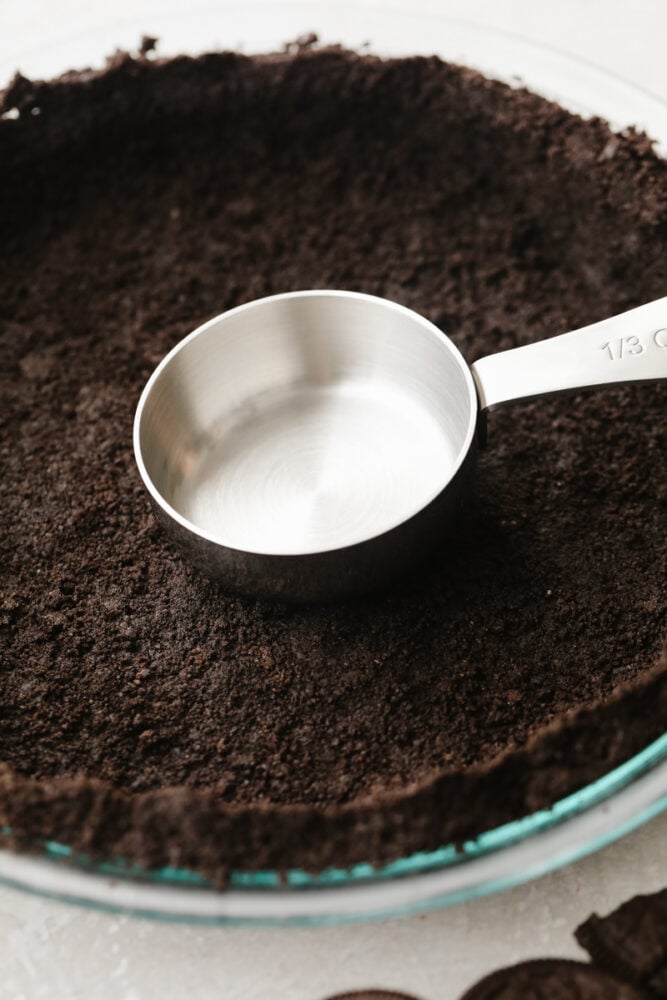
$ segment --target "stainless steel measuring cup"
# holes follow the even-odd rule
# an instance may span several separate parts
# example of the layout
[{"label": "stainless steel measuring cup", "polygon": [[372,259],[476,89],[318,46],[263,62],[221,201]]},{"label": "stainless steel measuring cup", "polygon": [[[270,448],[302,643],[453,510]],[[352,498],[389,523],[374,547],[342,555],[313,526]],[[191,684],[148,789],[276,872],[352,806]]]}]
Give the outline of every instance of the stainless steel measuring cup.
[{"label": "stainless steel measuring cup", "polygon": [[667,378],[667,297],[573,332],[478,360],[470,368],[449,338],[419,314],[385,299],[355,292],[323,290],[279,294],[241,305],[205,323],[177,345],[158,365],[141,395],[133,425],[135,458],[159,519],[189,558],[212,576],[241,592],[298,601],[329,599],[371,588],[427,554],[465,498],[473,472],[479,416],[490,407],[534,396],[608,384]]}]

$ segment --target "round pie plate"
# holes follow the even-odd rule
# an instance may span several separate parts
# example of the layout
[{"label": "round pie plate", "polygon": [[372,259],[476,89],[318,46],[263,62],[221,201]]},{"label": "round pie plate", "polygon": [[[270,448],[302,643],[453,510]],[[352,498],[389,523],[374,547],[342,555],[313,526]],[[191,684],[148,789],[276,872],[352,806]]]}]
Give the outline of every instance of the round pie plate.
[{"label": "round pie plate", "polygon": [[[38,856],[0,850],[0,882],[35,893],[88,906],[158,918],[195,922],[270,925],[330,923],[395,916],[444,906],[527,881],[599,849],[667,809],[667,733],[626,763],[551,807],[488,832],[463,845],[446,845],[436,851],[412,855],[378,870],[361,863],[348,870],[328,870],[315,877],[302,871],[233,873],[227,892],[214,891],[200,875],[174,868],[148,872],[116,860],[94,865],[63,845],[47,842]],[[618,129],[633,125],[649,133],[662,155],[667,154],[667,105],[654,96],[571,56],[505,33],[434,14],[399,11],[364,3],[246,2],[139,17],[103,25],[75,36],[43,38],[38,46],[0,64],[0,87],[18,70],[31,77],[48,78],[70,69],[101,65],[116,48],[135,50],[143,33],[159,37],[159,55],[194,54],[220,47],[249,53],[275,50],[303,35],[315,32],[322,43],[337,43],[387,56],[430,54],[474,67],[518,87],[523,85],[584,116],[600,115]]]}]

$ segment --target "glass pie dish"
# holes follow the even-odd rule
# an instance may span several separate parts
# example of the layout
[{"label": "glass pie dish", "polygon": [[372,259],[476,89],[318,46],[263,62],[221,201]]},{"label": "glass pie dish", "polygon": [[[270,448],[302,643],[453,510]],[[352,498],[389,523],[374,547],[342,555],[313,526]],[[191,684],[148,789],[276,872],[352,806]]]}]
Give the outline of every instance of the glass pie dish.
[{"label": "glass pie dish", "polygon": [[[172,918],[217,922],[307,923],[386,916],[450,903],[531,878],[599,847],[656,814],[667,805],[667,735],[640,754],[597,781],[546,810],[491,831],[464,845],[446,845],[436,851],[407,857],[376,871],[362,863],[348,870],[329,870],[315,877],[294,869],[281,878],[276,872],[233,873],[229,892],[216,893],[198,876],[179,870],[142,871],[116,860],[94,866],[62,845],[46,843],[41,858],[4,852],[0,856],[0,880],[45,894],[98,906]],[[177,15],[146,16],[44,46],[15,60],[26,75],[51,76],[71,66],[97,64],[116,47],[134,49],[142,32],[159,36],[162,55],[224,47],[256,52],[279,49],[285,41],[314,30],[323,42],[339,42],[357,50],[367,43],[380,55],[433,54],[481,69],[491,76],[524,84],[578,113],[602,115],[615,127],[637,124],[667,147],[667,109],[660,101],[573,59],[510,36],[436,16],[336,4],[252,4]],[[5,79],[17,67],[0,67]]]}]

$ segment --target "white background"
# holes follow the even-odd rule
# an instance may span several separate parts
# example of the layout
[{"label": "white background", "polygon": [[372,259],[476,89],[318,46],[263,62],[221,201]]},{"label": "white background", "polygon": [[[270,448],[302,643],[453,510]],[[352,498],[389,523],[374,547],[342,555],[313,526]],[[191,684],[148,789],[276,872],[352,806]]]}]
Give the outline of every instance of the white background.
[{"label": "white background", "polygon": [[[667,818],[667,814],[598,854],[529,885],[426,916],[337,929],[255,931],[189,927],[100,914],[20,894],[0,887],[0,1000],[75,1000],[170,1000],[216,998],[230,1000],[319,1000],[336,991],[370,986],[403,989],[424,1000],[453,1000],[482,973],[527,957],[556,956],[583,957],[572,936],[573,928],[594,910],[604,914],[634,893],[655,891],[667,885]],[[549,4],[534,0],[419,0],[419,6],[512,31],[576,54],[667,98],[667,4],[662,0],[562,0]],[[150,11],[187,7],[185,3],[139,0],[25,0],[20,3],[0,0],[0,65],[19,65],[21,52],[53,37],[62,37],[146,11],[146,31],[151,31]],[[408,0],[393,0],[392,7],[410,8]]]}]

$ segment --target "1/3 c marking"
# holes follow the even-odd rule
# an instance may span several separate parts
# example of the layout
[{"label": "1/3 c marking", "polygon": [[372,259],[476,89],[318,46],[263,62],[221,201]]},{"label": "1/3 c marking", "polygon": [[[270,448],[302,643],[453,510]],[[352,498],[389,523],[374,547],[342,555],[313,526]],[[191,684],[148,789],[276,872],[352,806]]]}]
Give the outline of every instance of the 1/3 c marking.
[{"label": "1/3 c marking", "polygon": [[632,335],[612,340],[602,345],[600,349],[605,352],[610,360],[615,361],[630,356],[641,355],[649,347],[653,345],[658,348],[667,348],[667,328],[660,328],[652,334],[648,345],[643,344],[637,335]]},{"label": "1/3 c marking", "polygon": [[637,336],[633,335],[605,343],[601,349],[607,352],[610,360],[618,360],[628,355],[637,355],[643,353],[644,347]]}]

